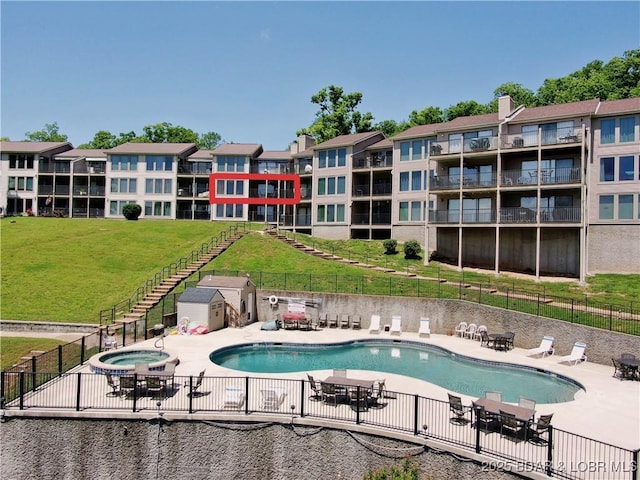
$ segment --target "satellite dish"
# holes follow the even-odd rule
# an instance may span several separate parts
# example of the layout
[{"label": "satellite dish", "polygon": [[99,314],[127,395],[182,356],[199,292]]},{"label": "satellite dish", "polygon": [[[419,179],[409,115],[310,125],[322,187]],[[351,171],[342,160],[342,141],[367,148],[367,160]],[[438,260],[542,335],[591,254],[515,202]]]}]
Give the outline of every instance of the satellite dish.
[{"label": "satellite dish", "polygon": [[309,165],[306,165],[304,169],[305,173],[312,173],[313,169],[312,165],[308,164]]}]

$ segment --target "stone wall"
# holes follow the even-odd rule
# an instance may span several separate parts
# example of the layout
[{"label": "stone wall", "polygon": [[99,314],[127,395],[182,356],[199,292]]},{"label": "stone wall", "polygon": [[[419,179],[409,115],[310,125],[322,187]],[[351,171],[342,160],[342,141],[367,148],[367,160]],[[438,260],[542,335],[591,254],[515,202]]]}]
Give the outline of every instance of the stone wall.
[{"label": "stone wall", "polygon": [[285,312],[287,308],[287,301],[280,302],[274,310],[269,304],[268,297],[273,294],[282,299],[291,298],[321,299],[321,306],[317,309],[309,309],[310,314],[315,318],[319,313],[360,315],[362,319],[362,330],[368,329],[372,313],[381,315],[381,325],[389,324],[392,315],[401,315],[403,331],[418,332],[420,316],[429,317],[431,332],[435,334],[446,334],[449,329],[453,329],[461,321],[487,326],[490,333],[495,332],[511,331],[515,333],[515,346],[526,349],[538,347],[544,334],[554,336],[556,355],[568,355],[577,340],[587,344],[586,353],[589,361],[611,366],[611,358],[626,352],[640,352],[640,337],[571,323],[464,301],[426,298],[331,294],[259,290],[257,295],[258,319],[262,321],[272,319],[279,313]]},{"label": "stone wall", "polygon": [[180,421],[160,423],[155,419],[149,421],[76,419],[60,418],[56,419],[15,417],[4,421],[0,427],[1,455],[0,477],[4,480],[61,479],[179,479],[270,479],[305,480],[323,478],[353,480],[362,479],[368,471],[399,463],[407,456],[418,463],[422,479],[447,480],[458,478],[508,479],[516,477],[503,472],[489,471],[480,464],[468,461],[461,461],[448,454],[439,454],[415,444],[364,434],[319,427],[266,423],[253,424],[206,421]]}]

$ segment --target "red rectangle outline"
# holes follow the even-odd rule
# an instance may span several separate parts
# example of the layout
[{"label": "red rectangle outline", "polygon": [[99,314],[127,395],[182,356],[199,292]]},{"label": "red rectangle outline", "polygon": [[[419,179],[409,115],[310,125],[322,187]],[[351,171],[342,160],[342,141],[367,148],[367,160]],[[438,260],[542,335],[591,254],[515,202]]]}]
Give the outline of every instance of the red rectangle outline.
[{"label": "red rectangle outline", "polygon": [[[210,204],[236,204],[259,205],[291,205],[298,204],[301,198],[300,185],[300,177],[296,174],[268,174],[219,172],[221,173],[214,173],[209,176],[209,196]],[[216,181],[220,179],[223,180],[251,180],[266,181],[270,180],[293,181],[294,185],[294,194],[293,198],[276,198],[270,197],[266,198],[248,197],[217,197],[215,189]]]}]

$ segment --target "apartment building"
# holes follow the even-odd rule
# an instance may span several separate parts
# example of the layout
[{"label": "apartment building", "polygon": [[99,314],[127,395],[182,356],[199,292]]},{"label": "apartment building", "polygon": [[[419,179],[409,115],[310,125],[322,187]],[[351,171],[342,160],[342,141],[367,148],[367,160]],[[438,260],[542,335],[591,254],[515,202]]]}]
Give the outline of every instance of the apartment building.
[{"label": "apartment building", "polygon": [[508,96],[500,98],[498,113],[457,118],[447,123],[417,126],[388,139],[379,131],[340,136],[316,145],[310,136],[299,136],[287,151],[264,151],[261,144],[224,144],[214,150],[198,150],[194,144],[166,144],[128,143],[105,151],[76,149],[67,143],[1,142],[0,203],[6,215],[26,214],[84,217],[122,218],[122,206],[133,202],[143,206],[143,218],[257,221],[277,224],[282,228],[331,239],[417,239],[429,253],[458,266],[530,273],[535,276],[560,275],[584,279],[587,274],[605,272],[640,273],[640,98],[602,102],[595,100],[532,108],[516,107]]}]

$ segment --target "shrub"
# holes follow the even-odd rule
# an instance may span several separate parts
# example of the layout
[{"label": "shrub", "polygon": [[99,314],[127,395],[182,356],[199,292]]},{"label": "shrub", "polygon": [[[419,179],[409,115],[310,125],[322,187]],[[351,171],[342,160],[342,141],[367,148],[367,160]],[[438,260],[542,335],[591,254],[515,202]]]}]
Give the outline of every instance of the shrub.
[{"label": "shrub", "polygon": [[393,239],[386,239],[388,240],[384,240],[383,245],[385,251],[383,252],[386,254],[393,254],[397,253],[397,241]]},{"label": "shrub", "polygon": [[142,211],[142,207],[137,204],[132,203],[124,205],[122,212],[126,219],[131,220],[137,220],[140,215],[141,215]]},{"label": "shrub", "polygon": [[416,258],[420,258],[421,247],[417,240],[409,240],[404,243],[404,248],[405,258],[408,259]]},{"label": "shrub", "polygon": [[420,471],[417,463],[409,459],[404,459],[400,465],[393,465],[389,467],[385,467],[375,471],[370,471],[365,475],[364,480],[419,480],[420,476]]}]

